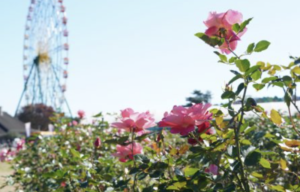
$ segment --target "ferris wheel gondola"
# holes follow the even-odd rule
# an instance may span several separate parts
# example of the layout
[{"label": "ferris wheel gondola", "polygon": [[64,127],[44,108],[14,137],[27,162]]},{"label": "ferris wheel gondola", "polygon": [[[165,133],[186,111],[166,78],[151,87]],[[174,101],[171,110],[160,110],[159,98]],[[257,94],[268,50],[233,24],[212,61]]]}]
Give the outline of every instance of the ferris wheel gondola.
[{"label": "ferris wheel gondola", "polygon": [[70,47],[68,41],[69,32],[67,28],[68,19],[66,13],[66,8],[63,4],[63,0],[31,0],[26,21],[24,38],[23,63],[24,89],[19,102],[16,113],[20,110],[20,106],[33,104],[42,104],[53,107],[54,110],[61,112],[68,112],[71,116],[71,112],[65,97],[65,91],[67,90],[67,86],[69,58],[68,53]]}]

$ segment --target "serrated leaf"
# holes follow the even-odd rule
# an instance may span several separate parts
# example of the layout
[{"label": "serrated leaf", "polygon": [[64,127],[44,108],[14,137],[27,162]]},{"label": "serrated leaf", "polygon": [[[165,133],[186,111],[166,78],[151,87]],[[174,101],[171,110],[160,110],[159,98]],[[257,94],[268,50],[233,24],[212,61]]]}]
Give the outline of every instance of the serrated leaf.
[{"label": "serrated leaf", "polygon": [[269,46],[270,44],[271,43],[265,40],[261,40],[263,41],[258,42],[256,46],[255,47],[254,51],[256,52],[260,52],[266,50]]},{"label": "serrated leaf", "polygon": [[253,18],[250,18],[246,20],[240,25],[240,31],[241,33],[250,22]]},{"label": "serrated leaf", "polygon": [[261,158],[259,162],[264,168],[270,169],[271,167],[271,165],[269,161],[263,158]]},{"label": "serrated leaf", "polygon": [[272,109],[271,112],[270,116],[272,117],[270,117],[272,122],[278,125],[282,124],[282,117],[281,116],[276,110]]}]

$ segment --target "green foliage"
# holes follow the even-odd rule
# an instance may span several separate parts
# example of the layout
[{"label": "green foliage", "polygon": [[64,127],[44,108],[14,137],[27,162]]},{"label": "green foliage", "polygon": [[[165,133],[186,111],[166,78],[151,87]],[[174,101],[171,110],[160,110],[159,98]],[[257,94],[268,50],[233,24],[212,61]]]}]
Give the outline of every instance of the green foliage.
[{"label": "green foliage", "polygon": [[222,45],[224,42],[225,41],[224,38],[214,37],[216,36],[210,37],[208,36],[203,33],[196,33],[195,36],[199,38],[209,45],[213,47]]},{"label": "green foliage", "polygon": [[256,52],[260,52],[265,50],[269,47],[270,43],[270,42],[263,40],[259,42],[258,42],[255,47],[254,50]]}]

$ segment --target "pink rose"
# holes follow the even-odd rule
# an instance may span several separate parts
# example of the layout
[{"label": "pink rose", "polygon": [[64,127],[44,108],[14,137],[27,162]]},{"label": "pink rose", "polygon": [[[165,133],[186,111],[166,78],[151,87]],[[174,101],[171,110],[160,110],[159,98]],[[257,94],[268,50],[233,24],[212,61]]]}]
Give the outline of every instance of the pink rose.
[{"label": "pink rose", "polygon": [[134,143],[126,146],[118,145],[117,144],[116,150],[117,148],[117,152],[112,154],[114,156],[119,158],[119,161],[124,162],[128,161],[129,159],[133,160],[134,155],[138,154],[142,154],[142,146],[138,143]]},{"label": "pink rose", "polygon": [[[241,24],[243,20],[243,17],[241,13],[237,11],[232,10],[228,10],[228,11],[224,13],[220,13],[212,12],[209,14],[208,18],[204,23],[208,28],[205,32],[205,34],[211,37],[212,36],[220,36],[226,39],[226,41],[219,47],[220,48],[222,53],[226,53],[227,54],[231,53],[231,52],[228,47],[228,45],[229,44],[229,46],[231,50],[235,50],[237,45],[237,41],[239,41],[241,36],[245,33],[247,29],[245,28],[242,32],[237,34],[232,30],[232,26],[236,23]],[[220,29],[226,30],[225,31],[225,35],[221,34],[220,33]]]},{"label": "pink rose", "polygon": [[214,175],[218,175],[218,166],[216,165],[212,164],[207,168],[205,170],[206,173],[210,173]]},{"label": "pink rose", "polygon": [[145,129],[155,126],[155,121],[152,115],[148,112],[138,113],[139,112],[135,112],[130,108],[128,108],[124,110],[121,110],[121,118],[119,122],[116,122],[112,123],[112,127],[119,128],[117,129],[122,129],[129,132],[133,131],[141,134],[142,133],[146,133],[146,131]]},{"label": "pink rose", "polygon": [[82,119],[85,117],[85,112],[83,110],[79,110],[77,113],[79,118]]},{"label": "pink rose", "polygon": [[171,128],[170,132],[174,134],[178,133],[184,136],[191,132],[195,130],[195,126],[199,126],[208,121],[211,119],[212,114],[207,111],[207,109],[212,105],[210,104],[197,104],[186,108],[182,106],[174,106],[172,111],[169,113],[166,112],[163,119],[158,124],[159,127],[169,127]]}]

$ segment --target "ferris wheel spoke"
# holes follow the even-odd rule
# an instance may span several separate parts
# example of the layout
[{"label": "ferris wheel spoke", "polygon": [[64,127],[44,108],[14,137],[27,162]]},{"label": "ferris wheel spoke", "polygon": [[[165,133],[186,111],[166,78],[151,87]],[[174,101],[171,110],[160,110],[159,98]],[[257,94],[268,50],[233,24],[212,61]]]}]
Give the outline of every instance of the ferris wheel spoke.
[{"label": "ferris wheel spoke", "polygon": [[51,106],[56,109],[62,109],[62,105],[65,105],[66,109],[70,111],[69,106],[64,96],[65,87],[67,72],[66,70],[68,62],[68,48],[69,50],[68,40],[67,19],[65,13],[65,8],[62,9],[62,3],[57,0],[36,0],[34,4],[31,4],[25,24],[24,43],[23,58],[23,69],[24,79],[26,75],[26,80],[24,80],[24,89],[19,102],[17,111],[22,103],[23,96],[27,94],[29,103],[33,104],[42,103]]}]

